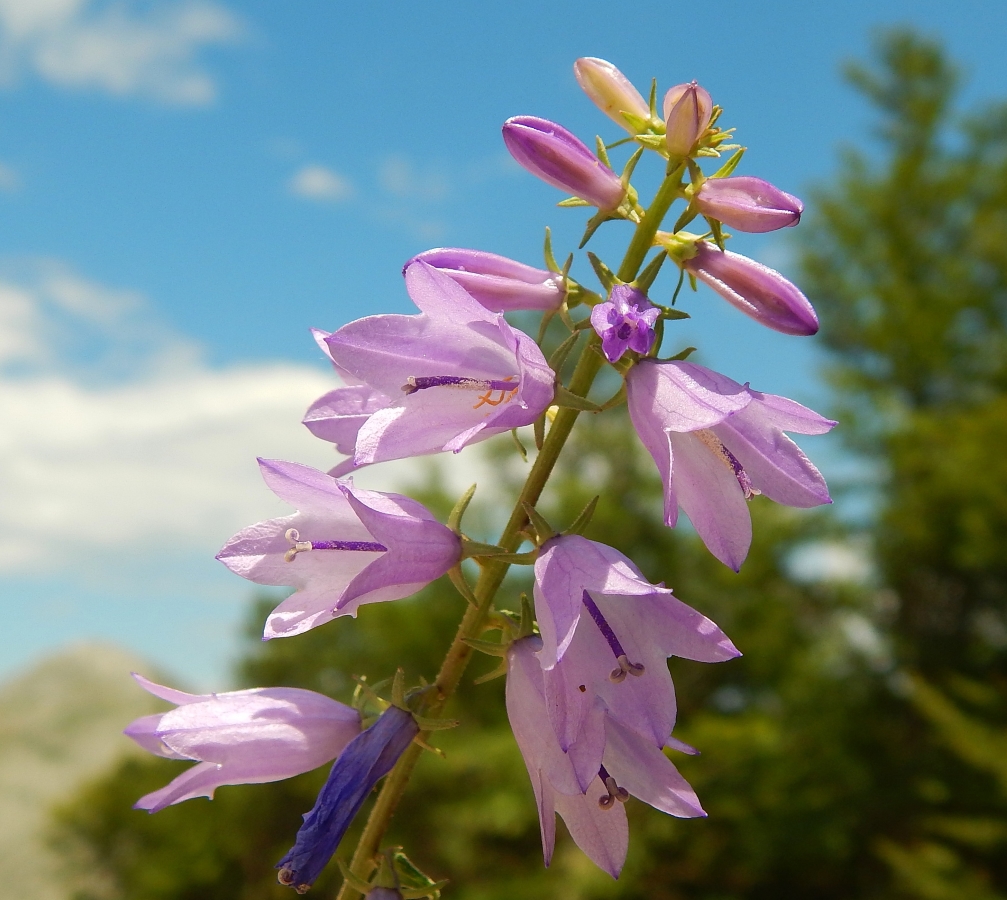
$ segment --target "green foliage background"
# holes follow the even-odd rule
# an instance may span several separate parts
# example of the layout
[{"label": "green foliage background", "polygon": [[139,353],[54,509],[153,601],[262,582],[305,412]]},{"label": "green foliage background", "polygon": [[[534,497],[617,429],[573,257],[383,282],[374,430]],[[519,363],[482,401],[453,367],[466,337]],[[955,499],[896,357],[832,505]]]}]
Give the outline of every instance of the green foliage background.
[{"label": "green foliage background", "polygon": [[[603,496],[588,536],[615,546],[722,626],[747,655],[716,667],[672,659],[680,706],[678,737],[702,749],[701,757],[675,759],[711,814],[707,820],[675,820],[631,800],[631,850],[625,873],[614,883],[562,838],[551,871],[542,870],[536,813],[525,771],[505,719],[501,680],[475,686],[468,675],[452,711],[463,725],[435,736],[446,757],[424,756],[390,836],[433,876],[450,878],[449,895],[467,900],[620,897],[714,900],[800,897],[995,900],[1007,891],[1007,455],[1007,104],[961,116],[955,106],[957,75],[939,47],[907,31],[881,35],[872,64],[851,66],[848,74],[880,114],[875,141],[866,152],[845,151],[836,180],[813,195],[800,249],[802,284],[822,316],[837,406],[848,441],[881,473],[874,520],[855,535],[827,512],[793,511],[754,499],[755,543],[740,576],[719,565],[692,536],[661,525],[659,482],[624,416],[583,421],[567,458],[578,458],[578,471],[557,480],[544,510],[557,525],[570,521],[593,493]],[[276,884],[273,866],[289,845],[326,772],[271,785],[223,787],[213,802],[194,800],[149,817],[129,808],[137,797],[166,783],[181,767],[169,760],[131,760],[71,800],[57,815],[56,838],[71,864],[79,900],[251,900],[292,895]],[[349,699],[353,674],[379,680],[401,665],[412,679],[434,674],[462,610],[453,588],[438,582],[413,599],[365,608],[354,622],[342,620],[292,640],[257,641],[270,599],[260,600],[249,617],[249,641],[238,675],[242,685],[295,685]],[[799,583],[787,563],[802,545],[867,537],[877,565],[872,583]],[[340,880],[334,867],[311,893],[330,897]],[[520,574],[505,587],[515,606],[524,584]],[[433,484],[425,501],[442,509],[447,501]],[[357,834],[351,830],[339,855],[348,856]],[[487,657],[469,675],[493,668]],[[501,479],[515,469],[501,459]]]}]

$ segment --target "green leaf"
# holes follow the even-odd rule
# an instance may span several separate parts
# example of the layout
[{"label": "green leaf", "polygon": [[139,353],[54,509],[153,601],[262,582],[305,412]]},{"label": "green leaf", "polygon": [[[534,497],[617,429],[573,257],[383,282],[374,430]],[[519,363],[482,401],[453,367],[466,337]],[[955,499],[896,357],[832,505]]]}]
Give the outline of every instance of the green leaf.
[{"label": "green leaf", "polygon": [[561,385],[557,385],[554,404],[562,408],[570,408],[590,412],[597,412],[601,411],[601,407],[597,404],[587,399],[573,393]]},{"label": "green leaf", "polygon": [[[710,177],[713,178],[724,178],[730,176],[737,168],[747,148],[743,147],[739,147],[725,163]],[[727,149],[726,147],[721,149]]]}]

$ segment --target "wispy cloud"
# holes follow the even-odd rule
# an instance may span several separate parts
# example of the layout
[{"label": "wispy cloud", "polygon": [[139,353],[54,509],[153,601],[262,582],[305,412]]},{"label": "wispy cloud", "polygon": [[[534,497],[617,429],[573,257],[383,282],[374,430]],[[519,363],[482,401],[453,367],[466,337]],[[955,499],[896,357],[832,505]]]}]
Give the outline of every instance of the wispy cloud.
[{"label": "wispy cloud", "polygon": [[0,191],[7,192],[17,191],[21,185],[21,180],[17,172],[10,166],[0,161]]},{"label": "wispy cloud", "polygon": [[[198,347],[160,324],[142,295],[89,282],[69,270],[48,264],[33,278],[0,277],[0,496],[0,575],[71,569],[85,564],[91,572],[130,555],[182,550],[210,553],[236,528],[280,511],[258,479],[255,455],[297,459],[324,467],[336,460],[330,447],[312,438],[298,422],[313,398],[332,387],[332,378],[322,370],[286,363],[262,363],[216,368],[203,363]],[[71,344],[89,333],[104,340],[100,359],[76,358]],[[131,358],[128,377],[108,377],[108,355]]]},{"label": "wispy cloud", "polygon": [[202,65],[199,56],[204,47],[236,42],[244,32],[238,17],[213,0],[185,0],[178,2],[141,3],[134,0],[112,3],[95,0],[0,0],[0,79],[10,85],[29,72],[59,87],[98,90],[117,96],[140,96],[175,105],[204,105],[213,101],[218,91],[214,80]]},{"label": "wispy cloud", "polygon": [[291,178],[288,184],[289,189],[295,196],[314,201],[333,203],[343,202],[353,195],[353,187],[349,180],[330,168],[317,164],[308,164],[299,169]]}]

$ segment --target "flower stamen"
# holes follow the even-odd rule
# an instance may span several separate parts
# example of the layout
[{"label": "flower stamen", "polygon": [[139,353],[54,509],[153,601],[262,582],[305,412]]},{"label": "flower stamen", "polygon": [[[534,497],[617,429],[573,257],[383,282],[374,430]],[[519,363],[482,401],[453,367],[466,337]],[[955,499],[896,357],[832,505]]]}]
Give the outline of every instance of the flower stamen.
[{"label": "flower stamen", "polygon": [[384,545],[377,542],[353,541],[301,541],[298,529],[290,528],[285,533],[285,539],[293,545],[284,553],[285,562],[292,562],[296,557],[298,553],[316,550],[336,550],[374,552],[385,552],[388,548]]},{"label": "flower stamen", "polygon": [[606,810],[612,808],[617,800],[624,804],[629,798],[629,792],[624,788],[620,787],[604,766],[601,766],[598,773],[604,784],[608,793],[598,799],[599,807]]},{"label": "flower stamen", "polygon": [[700,429],[693,433],[726,465],[732,470],[742,489],[746,500],[750,500],[753,496],[760,495],[761,491],[754,487],[750,478],[737,458],[710,429]]},{"label": "flower stamen", "polygon": [[620,683],[626,678],[627,674],[638,677],[643,675],[645,671],[644,665],[630,662],[624,649],[611,627],[588,592],[583,591],[583,601],[585,606],[615,655],[618,667],[610,672],[609,679],[615,683]]}]

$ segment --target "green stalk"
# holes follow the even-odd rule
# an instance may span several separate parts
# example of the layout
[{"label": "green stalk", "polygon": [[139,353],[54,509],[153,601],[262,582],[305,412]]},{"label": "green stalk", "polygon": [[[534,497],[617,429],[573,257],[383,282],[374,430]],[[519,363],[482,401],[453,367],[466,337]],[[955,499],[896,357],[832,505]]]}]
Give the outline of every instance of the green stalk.
[{"label": "green stalk", "polygon": [[[473,591],[477,604],[468,606],[436,679],[421,714],[433,718],[439,716],[458,685],[474,651],[465,641],[480,637],[485,628],[495,596],[509,568],[509,564],[488,558]],[[405,752],[385,781],[372,809],[349,866],[351,872],[365,882],[373,871],[383,837],[423,748],[415,741]],[[519,533],[527,523],[525,504],[535,507],[581,411],[564,406],[559,410],[531,469],[498,544],[510,552],[516,551],[521,541]],[[617,275],[622,282],[630,282],[637,276],[663,218],[674,201],[681,194],[680,183],[684,163],[667,176],[635,231]],[[597,348],[601,341],[593,334],[578,359],[568,390],[582,398],[587,395],[605,360]],[[363,895],[344,881],[336,900],[357,900]],[[423,731],[418,738],[425,743],[431,733]]]}]

